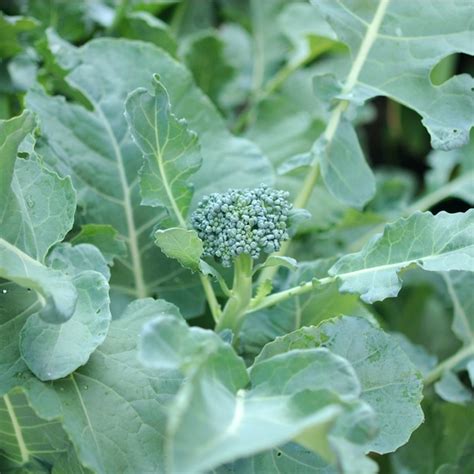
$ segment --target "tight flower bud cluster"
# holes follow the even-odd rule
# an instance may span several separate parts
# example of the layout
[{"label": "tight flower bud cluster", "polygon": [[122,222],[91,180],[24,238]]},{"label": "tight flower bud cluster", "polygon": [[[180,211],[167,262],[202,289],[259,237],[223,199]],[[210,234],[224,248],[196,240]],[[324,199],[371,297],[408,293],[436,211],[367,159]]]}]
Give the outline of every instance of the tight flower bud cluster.
[{"label": "tight flower bud cluster", "polygon": [[262,185],[258,188],[252,189],[232,189],[225,193],[214,193],[203,198],[191,218],[191,222],[204,244],[204,256],[212,256],[226,266],[230,266],[234,258],[241,254],[248,254],[254,259],[258,259],[261,253],[271,253],[279,250],[282,242],[290,238],[287,232],[288,218],[291,206],[288,201],[288,193]]}]

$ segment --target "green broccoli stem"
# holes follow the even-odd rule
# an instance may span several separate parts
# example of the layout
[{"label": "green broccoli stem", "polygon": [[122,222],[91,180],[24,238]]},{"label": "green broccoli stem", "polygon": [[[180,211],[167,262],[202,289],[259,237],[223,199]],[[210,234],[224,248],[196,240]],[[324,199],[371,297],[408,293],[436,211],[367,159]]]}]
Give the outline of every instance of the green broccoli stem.
[{"label": "green broccoli stem", "polygon": [[252,297],[252,281],[253,261],[250,255],[246,254],[241,254],[234,259],[234,274],[233,285],[230,296],[216,325],[216,331],[219,332],[225,329],[231,329],[236,339],[248,307]]}]

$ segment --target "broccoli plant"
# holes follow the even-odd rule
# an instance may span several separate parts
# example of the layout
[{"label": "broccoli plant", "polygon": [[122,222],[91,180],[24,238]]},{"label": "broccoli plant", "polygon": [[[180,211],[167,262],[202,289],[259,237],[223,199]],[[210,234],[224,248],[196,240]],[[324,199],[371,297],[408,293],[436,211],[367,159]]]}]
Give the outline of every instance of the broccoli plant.
[{"label": "broccoli plant", "polygon": [[252,280],[254,273],[254,264],[262,255],[271,254],[279,250],[283,242],[289,239],[288,229],[291,209],[291,205],[288,201],[289,193],[263,186],[253,189],[233,189],[221,194],[217,193],[204,197],[191,217],[191,224],[198,233],[199,238],[203,241],[203,257],[212,257],[226,267],[233,266],[234,272],[232,288],[229,292],[224,289],[229,297],[222,312],[218,317],[216,330],[229,329],[238,331],[242,318],[251,301],[252,295]]},{"label": "broccoli plant", "polygon": [[472,292],[474,285],[474,196],[473,77],[468,57],[473,55],[471,2],[458,0],[333,0],[119,1],[10,0],[0,13],[0,472],[44,473],[271,474],[474,473],[474,310]]}]

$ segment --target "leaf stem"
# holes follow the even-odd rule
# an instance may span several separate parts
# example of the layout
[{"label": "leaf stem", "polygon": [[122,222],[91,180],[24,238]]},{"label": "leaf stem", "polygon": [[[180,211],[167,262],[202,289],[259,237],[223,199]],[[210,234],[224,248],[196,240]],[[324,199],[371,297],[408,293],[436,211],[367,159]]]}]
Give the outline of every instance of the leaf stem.
[{"label": "leaf stem", "polygon": [[425,386],[433,383],[443,376],[443,374],[453,368],[465,359],[470,356],[474,356],[474,343],[469,345],[462,348],[450,357],[446,359],[441,363],[436,366],[432,371],[427,374],[423,381]]},{"label": "leaf stem", "polygon": [[217,299],[211,283],[206,275],[200,274],[200,278],[209,306],[212,315],[215,322],[217,323],[221,315],[222,310]]},{"label": "leaf stem", "polygon": [[249,307],[248,314],[282,302],[292,297],[304,294],[309,292],[320,286],[332,283],[336,280],[336,277],[327,277],[320,279],[315,279],[309,282],[306,282],[294,287],[273,294],[259,301],[258,304]]}]

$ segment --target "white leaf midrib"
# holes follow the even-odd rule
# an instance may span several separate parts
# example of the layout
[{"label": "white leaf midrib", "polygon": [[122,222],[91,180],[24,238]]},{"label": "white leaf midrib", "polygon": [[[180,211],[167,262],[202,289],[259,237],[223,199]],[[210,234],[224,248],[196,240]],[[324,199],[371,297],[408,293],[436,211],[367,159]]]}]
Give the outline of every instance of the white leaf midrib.
[{"label": "white leaf midrib", "polygon": [[143,298],[147,296],[147,289],[144,281],[143,268],[138,243],[138,235],[136,229],[131,198],[130,189],[127,178],[121,150],[114,133],[99,103],[89,98],[100,118],[110,139],[116,158],[116,162],[123,194],[123,205],[125,213],[128,233],[128,239],[132,263],[132,271],[134,278],[136,293],[137,298]]}]

